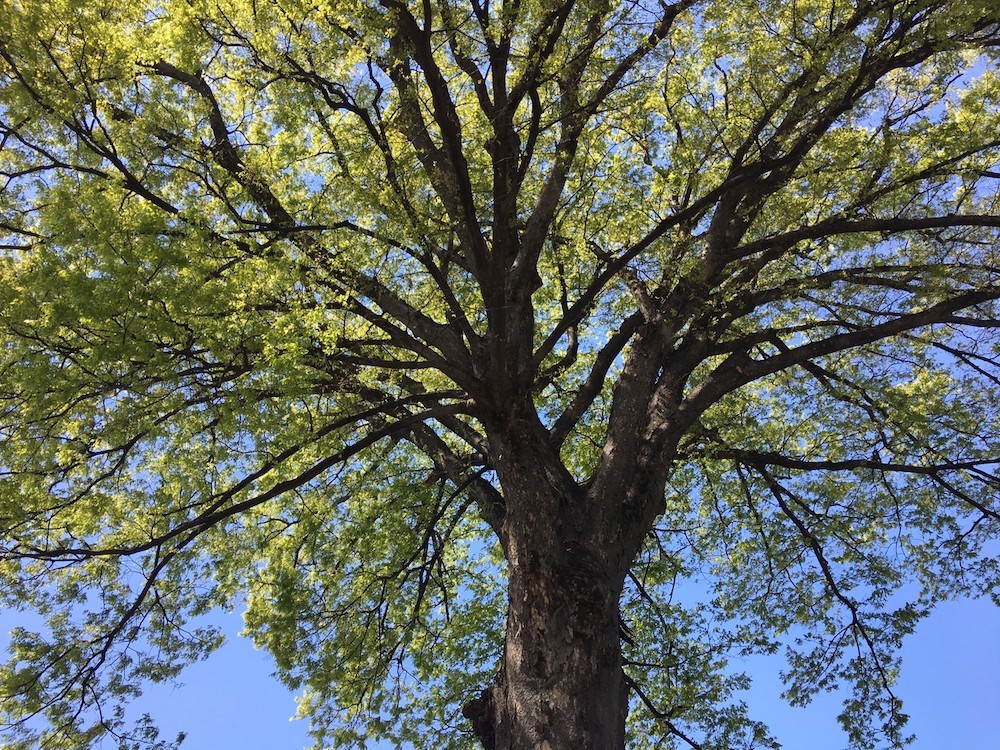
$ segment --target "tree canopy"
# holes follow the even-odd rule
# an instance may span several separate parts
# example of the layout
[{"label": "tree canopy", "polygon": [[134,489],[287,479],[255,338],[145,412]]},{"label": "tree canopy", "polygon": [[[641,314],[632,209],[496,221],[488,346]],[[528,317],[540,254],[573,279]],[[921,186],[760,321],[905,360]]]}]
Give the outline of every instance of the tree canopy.
[{"label": "tree canopy", "polygon": [[244,607],[247,633],[274,656],[280,678],[300,693],[319,746],[360,747],[367,737],[428,748],[742,748],[778,746],[738,696],[747,679],[728,663],[734,655],[787,651],[786,696],[794,705],[841,684],[851,691],[840,718],[853,748],[905,745],[905,713],[894,691],[900,641],[943,598],[997,594],[1000,271],[997,183],[1000,178],[1000,9],[993,0],[469,0],[0,0],[0,602],[40,616],[12,633],[10,661],[0,670],[0,718],[8,748],[144,747],[160,741],[147,717],[133,725],[124,707],[150,681],[168,681],[221,643],[203,614]]}]

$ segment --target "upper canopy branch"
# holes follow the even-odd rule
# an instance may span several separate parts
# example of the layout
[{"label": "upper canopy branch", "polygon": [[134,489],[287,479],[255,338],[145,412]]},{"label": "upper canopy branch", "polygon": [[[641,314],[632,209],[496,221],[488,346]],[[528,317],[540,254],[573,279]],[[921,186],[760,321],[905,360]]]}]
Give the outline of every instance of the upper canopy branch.
[{"label": "upper canopy branch", "polygon": [[[611,8],[598,4],[598,9],[586,22],[587,34],[572,57],[569,65],[558,76],[560,88],[559,103],[560,133],[555,155],[547,178],[539,193],[533,210],[526,224],[521,246],[515,264],[520,279],[527,279],[528,269],[534,269],[542,248],[542,241],[550,229],[574,162],[580,137],[598,111],[616,91],[627,76],[668,37],[678,16],[684,11],[696,4],[699,0],[682,0],[674,4],[662,6],[663,12],[651,30],[635,47],[622,57],[616,66],[593,92],[586,91],[583,86],[584,76],[598,41],[604,32],[602,21]],[[528,84],[520,82],[515,91]]]},{"label": "upper canopy branch", "polygon": [[1000,299],[1000,290],[996,289],[966,291],[940,301],[920,311],[898,315],[887,321],[873,324],[787,349],[776,354],[759,359],[752,359],[747,351],[734,352],[715,368],[712,373],[690,391],[679,408],[679,413],[684,414],[684,423],[693,419],[723,395],[749,383],[795,365],[838,352],[857,348],[937,323],[950,321],[955,312],[988,302]]},{"label": "upper canopy branch", "polygon": [[[452,220],[457,226],[472,269],[482,284],[486,282],[489,267],[487,242],[478,219],[468,162],[464,152],[462,121],[457,112],[447,81],[436,60],[431,41],[432,19],[426,17],[423,29],[403,3],[386,0],[382,3],[395,17],[396,27],[389,36],[390,56],[380,64],[395,85],[399,96],[400,125],[417,152]],[[424,118],[416,76],[410,61],[419,65],[431,97],[431,112],[441,140],[440,148],[435,144]]]},{"label": "upper canopy branch", "polygon": [[906,217],[852,219],[844,217],[832,217],[815,224],[740,245],[725,254],[725,262],[730,263],[776,248],[787,249],[804,240],[811,240],[850,234],[890,232],[894,234],[905,232],[954,227],[1000,227],[1000,216],[985,214],[949,214],[944,216]]},{"label": "upper canopy branch", "polygon": [[[272,190],[246,168],[239,150],[233,142],[220,105],[209,83],[203,76],[188,73],[165,61],[159,61],[152,66],[153,70],[192,89],[210,107],[210,121],[215,140],[212,150],[219,165],[244,188],[255,203],[295,245],[304,250],[332,278],[343,285],[341,291],[371,298],[380,306],[382,312],[372,313],[359,301],[356,307],[357,312],[380,326],[394,337],[399,337],[401,331],[390,321],[397,321],[420,337],[421,341],[403,336],[398,340],[405,347],[415,346],[417,351],[433,360],[444,370],[452,372],[456,380],[462,381],[462,372],[470,372],[469,353],[462,340],[462,332],[444,324],[438,324],[380,282],[372,275],[339,263],[313,233],[301,230],[296,220]],[[339,223],[341,227],[360,231],[355,221],[347,219]],[[436,358],[432,353],[433,348],[440,348],[448,354],[447,359]]]},{"label": "upper canopy branch", "polygon": [[[950,460],[926,464],[902,463],[882,460],[875,458],[862,458],[830,460],[803,458],[771,451],[757,451],[739,448],[724,447],[710,450],[712,457],[735,460],[749,465],[754,464],[773,466],[805,472],[824,472],[855,471],[861,469],[866,469],[881,472],[938,476],[948,472],[957,472],[977,470],[990,466],[1000,465],[1000,457],[987,458],[971,460]],[[983,481],[1000,482],[1000,476],[989,472],[980,477]]]}]

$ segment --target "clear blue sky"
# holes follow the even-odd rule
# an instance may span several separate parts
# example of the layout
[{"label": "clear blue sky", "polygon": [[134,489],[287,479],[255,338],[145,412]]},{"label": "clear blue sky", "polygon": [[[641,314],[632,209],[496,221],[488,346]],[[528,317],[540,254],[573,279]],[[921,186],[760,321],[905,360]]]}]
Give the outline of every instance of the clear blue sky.
[{"label": "clear blue sky", "polygon": [[[898,692],[912,718],[909,727],[919,735],[913,750],[995,750],[1000,747],[1000,609],[987,600],[946,603],[920,624],[915,634],[904,644],[904,666]],[[295,711],[294,697],[270,676],[271,664],[267,653],[256,651],[245,639],[231,638],[228,644],[206,661],[190,667],[184,675],[184,687],[149,690],[142,700],[141,709],[155,715],[166,737],[184,729],[188,735],[182,750],[299,750],[309,744],[303,721],[288,721]],[[757,686],[746,698],[757,710],[757,716],[770,724],[787,750],[842,750],[846,743],[834,717],[839,711],[839,698],[820,699],[806,709],[792,709],[778,699],[780,685],[775,676],[781,662],[754,661],[745,665],[756,677]],[[239,630],[239,617],[233,616],[233,630]]]}]

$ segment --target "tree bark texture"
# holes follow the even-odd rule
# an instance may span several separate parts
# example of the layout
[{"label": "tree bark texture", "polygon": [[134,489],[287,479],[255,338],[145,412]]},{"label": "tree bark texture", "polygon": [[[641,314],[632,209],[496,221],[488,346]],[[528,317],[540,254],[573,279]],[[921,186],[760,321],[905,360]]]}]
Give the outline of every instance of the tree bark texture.
[{"label": "tree bark texture", "polygon": [[551,750],[623,748],[627,695],[622,670],[618,607],[619,590],[586,554],[568,554],[561,570],[545,569],[545,564],[533,559],[511,570],[507,633],[502,670],[493,691],[497,750],[532,748]]},{"label": "tree bark texture", "polygon": [[486,750],[611,750],[624,747],[624,731],[627,708],[627,691],[623,676],[618,601],[621,589],[588,552],[570,549],[561,555],[534,555],[518,559],[510,565],[509,588],[510,594],[504,655],[495,683],[464,709]]},{"label": "tree bark texture", "polygon": [[627,690],[623,676],[618,605],[624,579],[617,547],[596,530],[589,496],[572,480],[545,439],[536,418],[527,418],[508,428],[510,438],[497,447],[507,509],[504,532],[508,571],[508,614],[504,651],[495,683],[464,709],[484,747],[490,750],[613,750],[624,747]]}]

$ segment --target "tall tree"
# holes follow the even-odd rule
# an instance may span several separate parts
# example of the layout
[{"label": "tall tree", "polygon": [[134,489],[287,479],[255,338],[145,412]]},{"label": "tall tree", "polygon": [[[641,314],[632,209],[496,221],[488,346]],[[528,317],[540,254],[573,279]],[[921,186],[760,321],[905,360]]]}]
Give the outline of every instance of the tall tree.
[{"label": "tall tree", "polygon": [[220,642],[201,614],[246,605],[246,630],[273,654],[283,680],[301,691],[319,743],[353,747],[369,736],[434,748],[741,748],[777,746],[737,699],[744,682],[726,656],[788,648],[787,695],[794,704],[835,685],[852,686],[841,719],[853,747],[903,744],[905,715],[893,690],[899,642],[939,599],[997,592],[998,475],[998,205],[1000,9],[993,0],[469,0],[0,0],[0,276],[0,579],[4,604],[40,612],[42,625],[15,630],[0,685],[8,748],[84,748],[111,734],[126,748],[155,742],[148,720],[129,730],[122,707],[148,681],[169,680]]}]

